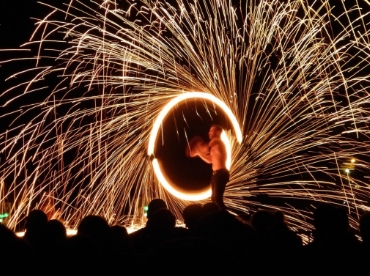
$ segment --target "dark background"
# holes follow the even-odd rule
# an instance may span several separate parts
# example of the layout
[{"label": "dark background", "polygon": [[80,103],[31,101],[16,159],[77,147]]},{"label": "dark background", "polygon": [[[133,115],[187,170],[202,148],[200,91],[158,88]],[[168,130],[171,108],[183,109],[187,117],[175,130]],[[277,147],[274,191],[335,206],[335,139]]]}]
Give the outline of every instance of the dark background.
[{"label": "dark background", "polygon": [[[219,124],[227,128],[229,127],[228,123],[222,113],[213,113],[212,120],[205,110],[199,103],[193,102],[190,106],[180,105],[168,116],[164,124],[164,128],[166,131],[165,140],[166,146],[162,147],[160,138],[158,142],[156,156],[164,165],[166,174],[170,180],[181,188],[186,188],[183,183],[190,183],[190,189],[201,187],[201,188],[208,184],[211,173],[211,168],[209,164],[206,164],[198,158],[189,159],[185,155],[186,140],[183,132],[186,131],[188,136],[199,135],[206,139],[210,125],[214,123]],[[18,58],[34,56],[37,52],[35,48],[33,52],[23,52],[14,49],[25,49],[19,46],[28,41],[36,27],[34,18],[41,19],[45,17],[52,9],[39,4],[36,0],[0,0],[0,49],[9,49],[5,51],[0,51],[0,61]],[[29,80],[29,76],[25,74],[7,81],[4,80],[13,74],[35,66],[35,60],[21,60],[3,64],[0,64],[0,93],[22,82]],[[13,98],[12,91],[0,97],[0,116],[18,109],[21,105],[43,101],[48,90],[42,93],[33,93],[31,97],[23,97],[8,104],[3,106],[8,100]],[[7,130],[12,119],[12,115],[5,117],[0,117],[0,135]],[[333,1],[335,7],[332,12],[339,15],[343,10],[339,1]],[[62,5],[63,0],[46,0],[46,2],[54,6]],[[339,30],[339,22],[333,23],[332,28],[334,37]],[[51,87],[58,82],[54,79],[47,79],[45,83]],[[351,66],[359,61],[355,57],[348,66]],[[187,122],[192,122],[189,126],[182,119],[184,115],[187,119]],[[345,1],[348,6],[354,5],[351,1]],[[359,15],[355,12],[353,12],[353,19]],[[346,18],[343,18],[343,24],[347,26]],[[194,113],[195,108],[199,113]],[[28,118],[33,118],[31,113]],[[259,199],[261,202],[266,199]],[[0,156],[3,161],[4,157]],[[267,199],[270,203],[271,199]],[[363,31],[358,29],[359,32]]]},{"label": "dark background", "polygon": [[[157,140],[156,157],[163,167],[165,173],[174,186],[180,189],[202,190],[209,185],[212,170],[211,165],[204,162],[199,158],[189,158],[185,156],[185,150],[187,143],[185,131],[189,139],[195,135],[202,136],[204,140],[208,140],[208,130],[212,124],[218,124],[227,129],[230,127],[225,115],[210,102],[206,103],[209,107],[207,112],[204,106],[205,102],[189,100],[178,105],[167,117],[164,123],[164,142],[161,138]],[[7,79],[13,74],[35,67],[36,61],[32,59],[37,53],[37,47],[23,44],[28,42],[37,26],[37,20],[45,17],[52,9],[41,4],[34,0],[14,0],[10,1],[0,1],[0,50],[0,61],[15,60],[1,64],[0,71],[0,93],[23,82],[27,82],[34,76],[35,72],[25,73],[13,78]],[[44,81],[44,85],[50,88],[13,100],[14,95],[23,92],[21,89],[10,91],[0,97],[0,115],[9,114],[19,109],[20,106],[44,101],[50,91],[60,80],[53,76],[48,76]],[[0,135],[10,128],[12,120],[20,113],[18,112],[13,115],[2,117],[0,122]],[[27,123],[29,119],[38,115],[37,108],[17,120],[17,125],[23,122]],[[58,8],[68,1],[53,0],[43,1]],[[79,108],[88,108],[88,102]],[[67,158],[66,162],[73,157],[73,152]],[[63,114],[64,110],[58,110],[58,114]],[[124,7],[124,1],[117,1]],[[0,155],[0,159],[4,159],[6,155]],[[77,89],[76,93],[85,92]],[[46,46],[50,48],[50,43]]]}]

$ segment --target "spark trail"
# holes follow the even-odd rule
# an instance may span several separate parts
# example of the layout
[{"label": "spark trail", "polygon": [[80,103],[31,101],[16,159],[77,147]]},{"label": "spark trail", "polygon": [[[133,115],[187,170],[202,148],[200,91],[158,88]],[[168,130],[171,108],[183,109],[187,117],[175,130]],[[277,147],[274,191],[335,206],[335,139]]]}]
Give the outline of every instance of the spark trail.
[{"label": "spark trail", "polygon": [[[129,1],[125,2],[74,0],[60,8],[50,6],[51,13],[39,21],[30,42],[23,45],[35,51],[35,66],[18,74],[33,77],[4,93],[13,97],[10,101],[35,94],[45,99],[19,107],[17,117],[2,138],[2,153],[7,157],[1,166],[2,198],[13,202],[7,225],[14,228],[31,208],[43,206],[52,197],[54,213],[72,227],[76,226],[81,218],[90,213],[102,215],[111,223],[140,223],[143,205],[156,196],[163,198],[179,219],[183,207],[190,203],[170,195],[156,180],[147,151],[148,141],[154,120],[168,102],[183,93],[197,91],[211,94],[225,103],[237,118],[243,133],[242,144],[233,143],[231,177],[225,192],[225,203],[230,209],[250,213],[260,208],[284,211],[291,225],[298,231],[312,230],[310,218],[313,208],[307,208],[320,202],[329,202],[347,207],[352,228],[357,228],[358,215],[369,208],[370,187],[366,178],[369,174],[369,95],[368,91],[369,35],[366,24],[368,3],[364,2],[347,8],[344,1],[338,1],[335,7],[325,0],[312,2],[303,0],[279,1],[247,1],[243,5],[224,0],[196,1]],[[349,175],[344,170],[352,158],[357,160]],[[212,104],[204,103],[205,109],[212,109]],[[268,195],[269,203],[259,199]],[[175,117],[179,122],[187,118]]]}]

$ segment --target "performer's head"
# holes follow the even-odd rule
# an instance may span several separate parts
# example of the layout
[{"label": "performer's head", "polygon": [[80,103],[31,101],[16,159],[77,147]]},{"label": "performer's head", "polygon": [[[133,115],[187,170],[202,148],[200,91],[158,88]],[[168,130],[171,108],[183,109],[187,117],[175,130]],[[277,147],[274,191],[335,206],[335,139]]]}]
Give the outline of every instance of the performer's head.
[{"label": "performer's head", "polygon": [[208,135],[209,133],[209,138],[211,139],[216,138],[220,138],[221,135],[223,130],[221,126],[214,124],[213,124],[210,129]]}]

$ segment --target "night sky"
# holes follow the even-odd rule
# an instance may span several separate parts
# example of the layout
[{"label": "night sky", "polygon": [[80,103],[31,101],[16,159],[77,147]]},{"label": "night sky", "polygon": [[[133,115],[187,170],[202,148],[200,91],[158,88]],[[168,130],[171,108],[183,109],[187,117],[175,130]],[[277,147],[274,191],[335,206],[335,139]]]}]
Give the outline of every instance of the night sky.
[{"label": "night sky", "polygon": [[[19,47],[24,43],[28,42],[35,28],[35,18],[43,18],[49,10],[37,3],[37,0],[12,0],[10,1],[0,1],[0,49],[9,49],[5,51],[0,51],[0,61],[12,59],[16,59],[30,56],[30,52],[26,51],[18,51],[27,48],[25,47]],[[0,66],[0,91],[2,92],[9,88],[14,86],[21,82],[28,81],[27,76],[20,76],[6,81],[4,80],[13,74],[35,66],[35,62],[23,60],[2,64]],[[33,94],[32,97],[22,99],[10,104],[5,107],[1,107],[0,114],[5,114],[28,102],[35,102],[44,98],[44,96],[42,95]],[[0,132],[5,131],[11,120],[11,117],[1,119]],[[0,97],[0,106],[13,97],[10,92],[9,93]],[[59,1],[50,1],[54,3]],[[19,49],[17,51],[10,49]]]},{"label": "night sky", "polygon": [[[222,111],[210,102],[206,102],[208,111],[204,108],[205,101],[190,101],[178,105],[167,117],[164,123],[163,140],[161,135],[158,140],[155,154],[161,165],[164,172],[173,185],[180,189],[202,190],[208,186],[211,178],[211,165],[204,162],[199,158],[189,158],[185,156],[186,141],[185,131],[189,139],[196,135],[203,137],[207,142],[209,129],[212,124],[218,124],[226,129],[230,129],[230,125]],[[37,20],[45,17],[52,10],[32,0],[13,0],[11,1],[0,1],[0,49],[26,49],[20,46],[28,41],[36,27]],[[5,81],[10,75],[35,66],[35,60],[23,60],[3,64],[0,68],[0,91],[3,91],[21,82],[30,80],[26,75]],[[0,114],[7,114],[25,104],[40,102],[46,97],[47,90],[44,92],[32,93],[32,97],[23,97],[1,108]],[[8,50],[0,52],[0,60],[34,56],[28,51],[20,51]],[[1,119],[0,132],[6,131],[14,116],[8,116]],[[13,97],[11,92],[0,98],[1,105]],[[59,80],[46,80],[46,84],[53,88]],[[54,5],[62,5],[60,0],[49,0],[44,2]]]},{"label": "night sky", "polygon": [[[165,146],[162,146],[162,139],[158,139],[157,146],[156,156],[163,165],[166,174],[172,182],[181,188],[186,188],[183,183],[192,183],[191,189],[197,188],[201,189],[208,185],[211,174],[211,166],[205,163],[198,158],[187,158],[184,153],[186,145],[185,130],[189,138],[195,135],[201,135],[206,141],[210,125],[216,123],[228,129],[230,125],[220,110],[214,110],[212,103],[207,103],[211,112],[211,117],[201,103],[197,102],[188,102],[188,106],[184,105],[178,106],[167,118],[164,124],[164,140]],[[2,0],[0,3],[0,49],[18,49],[20,45],[28,41],[35,28],[35,24],[36,20],[31,18],[44,18],[51,9],[38,4],[36,0]],[[18,62],[12,62],[1,65],[0,70],[0,92],[23,81],[27,81],[27,77],[19,77],[6,82],[3,80],[12,74],[34,66],[35,61],[24,61]],[[45,94],[37,94],[33,93],[32,98],[28,97],[14,102],[0,109],[0,115],[5,114],[15,109],[21,105],[30,102],[37,102],[41,101],[45,98]],[[0,61],[29,56],[29,52],[9,51],[0,51]],[[0,118],[0,133],[2,133],[7,129],[12,117]],[[10,94],[0,97],[0,105],[2,105],[13,96]],[[52,5],[61,5],[62,0],[47,0],[46,2]],[[341,8],[339,5],[333,9],[333,13],[340,14]],[[337,23],[333,23],[333,32],[335,35]],[[56,83],[51,79],[50,84],[51,86]],[[357,63],[356,58],[350,62]],[[182,119],[185,117],[188,124]]]}]

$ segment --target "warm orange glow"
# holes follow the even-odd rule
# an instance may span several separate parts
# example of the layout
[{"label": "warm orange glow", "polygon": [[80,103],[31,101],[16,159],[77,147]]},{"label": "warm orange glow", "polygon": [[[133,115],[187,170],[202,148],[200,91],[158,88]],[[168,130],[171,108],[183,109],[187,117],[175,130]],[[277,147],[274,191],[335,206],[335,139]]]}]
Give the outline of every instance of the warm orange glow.
[{"label": "warm orange glow", "polygon": [[[234,115],[224,102],[223,102],[214,96],[206,93],[200,92],[190,92],[181,95],[171,100],[162,110],[154,123],[149,140],[148,149],[148,155],[150,156],[154,154],[154,150],[156,138],[161,125],[163,121],[171,109],[180,102],[187,99],[198,98],[212,101],[215,104],[221,108],[227,115],[229,119],[232,123],[236,136],[238,142],[241,143],[242,139],[242,135],[241,130],[237,121]],[[207,189],[206,191],[194,193],[185,193],[178,190],[171,185],[164,176],[160,168],[158,161],[154,158],[152,162],[154,171],[158,180],[165,189],[173,195],[181,199],[192,201],[196,201],[205,199],[211,196],[211,188]],[[232,160],[231,159],[231,146],[228,138],[225,132],[223,132],[221,138],[225,144],[227,151],[227,156],[226,167],[230,169]]]}]

